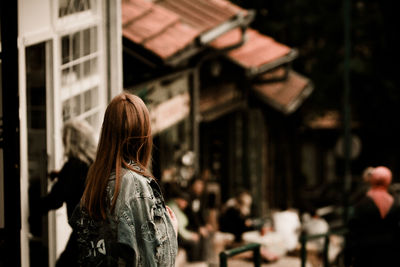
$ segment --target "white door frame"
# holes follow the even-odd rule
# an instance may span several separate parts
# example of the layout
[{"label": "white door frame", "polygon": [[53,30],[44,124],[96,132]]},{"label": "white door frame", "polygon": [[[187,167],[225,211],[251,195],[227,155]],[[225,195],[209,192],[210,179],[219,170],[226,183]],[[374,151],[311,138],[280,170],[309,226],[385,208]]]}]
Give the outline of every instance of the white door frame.
[{"label": "white door frame", "polygon": [[[73,23],[68,29],[64,29],[57,17],[58,7],[57,1],[49,1],[52,12],[52,24],[34,32],[26,32],[19,36],[18,41],[19,53],[19,68],[20,123],[21,205],[21,261],[23,267],[29,267],[29,232],[28,217],[29,213],[28,196],[29,179],[28,174],[28,142],[27,129],[26,62],[25,55],[26,47],[46,41],[46,120],[47,140],[48,166],[49,169],[59,169],[63,161],[63,150],[61,134],[62,124],[62,102],[60,94],[61,82],[61,51],[60,38],[64,31],[69,32],[75,27],[79,28],[78,24]],[[100,41],[98,49],[102,52],[99,58],[100,75],[103,79],[100,84],[100,118],[99,125],[106,105],[111,97],[122,91],[122,38],[120,0],[95,0],[97,4],[96,18],[86,20],[88,16],[81,16],[80,25],[84,24],[84,20],[99,27]],[[49,212],[49,267],[54,266],[58,252],[61,248],[57,241],[57,222],[60,218],[53,212]],[[20,28],[20,33],[24,31]]]},{"label": "white door frame", "polygon": [[[45,40],[41,40],[36,35],[31,39],[25,38],[23,43],[19,41],[19,83],[20,105],[20,129],[21,181],[21,266],[30,266],[29,257],[29,236],[30,234],[28,222],[29,211],[28,196],[29,181],[28,164],[28,132],[27,117],[26,74],[26,49],[30,46],[40,43],[45,43],[46,77],[46,127],[47,155],[52,155],[48,159],[48,171],[56,168],[57,161],[62,155],[60,150],[57,150],[55,139],[56,134],[54,129],[55,120],[54,103],[54,72],[53,68],[54,62],[54,43],[53,38]],[[48,213],[48,224],[49,266],[53,266],[55,262],[57,249],[56,240],[56,227],[55,212]]]}]

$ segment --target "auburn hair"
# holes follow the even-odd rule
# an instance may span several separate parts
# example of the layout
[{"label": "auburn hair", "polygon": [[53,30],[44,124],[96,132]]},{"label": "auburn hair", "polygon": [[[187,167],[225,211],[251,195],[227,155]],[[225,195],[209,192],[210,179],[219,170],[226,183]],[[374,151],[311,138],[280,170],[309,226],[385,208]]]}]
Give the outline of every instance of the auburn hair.
[{"label": "auburn hair", "polygon": [[[89,170],[86,182],[86,186],[81,201],[81,205],[86,208],[92,217],[105,219],[108,206],[111,205],[110,210],[113,213],[121,184],[121,168],[127,168],[146,176],[153,177],[148,170],[148,165],[150,161],[152,148],[151,127],[148,109],[140,97],[124,92],[113,98],[106,109],[103,122],[95,160]],[[111,203],[106,203],[106,188],[108,184],[112,171],[115,171],[115,188]],[[133,168],[129,163],[133,162],[140,168]]]}]

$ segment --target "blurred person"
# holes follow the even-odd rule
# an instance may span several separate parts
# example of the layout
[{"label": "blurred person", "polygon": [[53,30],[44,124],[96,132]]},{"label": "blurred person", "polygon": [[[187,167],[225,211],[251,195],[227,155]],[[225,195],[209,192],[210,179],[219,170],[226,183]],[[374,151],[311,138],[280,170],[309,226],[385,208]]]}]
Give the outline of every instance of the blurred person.
[{"label": "blurred person", "polygon": [[189,204],[190,198],[190,194],[177,187],[174,187],[171,193],[171,199],[167,203],[167,204],[175,214],[177,219],[179,223],[178,230],[178,246],[182,248],[186,251],[189,263],[190,262],[200,261],[203,260],[202,255],[202,237],[200,233],[189,229],[189,219],[185,212]]},{"label": "blurred person", "polygon": [[189,184],[188,191],[190,196],[188,206],[184,211],[188,218],[189,223],[188,225],[188,229],[201,234],[201,244],[199,250],[201,260],[205,260],[213,254],[212,247],[213,236],[216,230],[214,219],[215,216],[212,212],[215,206],[214,202],[209,195],[205,192],[207,171],[205,169],[200,177],[196,177],[191,180]]},{"label": "blurred person", "polygon": [[366,184],[370,184],[371,176],[374,169],[375,168],[371,166],[367,166],[369,167],[365,168],[362,174],[362,178],[363,180]]},{"label": "blurred person", "polygon": [[108,106],[105,113],[96,157],[88,173],[86,186],[80,203],[75,210],[69,223],[77,233],[80,256],[79,261],[80,266],[159,266],[174,267],[177,250],[177,221],[175,215],[165,204],[159,185],[147,167],[150,162],[152,147],[151,127],[149,113],[143,101],[137,96],[124,92],[114,97]]},{"label": "blurred person", "polygon": [[[88,170],[94,159],[96,151],[96,147],[91,126],[85,120],[73,119],[64,124],[62,133],[62,137],[66,161],[60,171],[52,171],[50,174],[50,179],[55,181],[51,187],[50,193],[40,199],[39,206],[39,214],[31,213],[30,221],[37,216],[41,216],[52,210],[56,210],[66,203],[67,215],[69,220],[75,207],[79,202],[85,187],[85,182]],[[56,266],[77,266],[78,253],[75,233],[72,232],[65,248],[56,262]]]},{"label": "blurred person", "polygon": [[189,223],[189,229],[195,231],[199,231],[203,236],[207,236],[214,228],[207,222],[207,207],[205,189],[205,182],[202,178],[198,177],[199,178],[193,178],[190,182],[188,189],[189,195],[190,196],[188,205],[184,212],[188,215]]},{"label": "blurred person", "polygon": [[233,198],[228,200],[225,205],[220,215],[219,221],[220,231],[224,232],[228,232],[234,234],[235,238],[235,242],[242,242],[242,234],[247,231],[253,230],[255,229],[252,223],[252,220],[250,216],[251,212],[252,201],[252,197],[248,191],[244,190],[240,190],[238,194]]},{"label": "blurred person", "polygon": [[399,213],[400,209],[399,205],[394,202],[393,196],[389,194],[387,190],[392,180],[392,172],[386,167],[380,166],[373,169],[369,177],[370,188],[362,199],[354,206],[354,210],[348,222],[349,232],[346,265],[356,267],[383,266],[387,267],[400,265],[397,257],[397,252],[400,248],[399,239],[399,229],[400,218]]},{"label": "blurred person", "polygon": [[[235,236],[233,246],[238,246],[243,245],[242,234],[248,231],[255,230],[260,230],[259,220],[255,220],[251,218],[252,198],[251,194],[246,190],[240,189],[234,198],[229,199],[224,206],[222,211],[220,215],[219,221],[220,231],[225,232],[231,233]],[[267,262],[272,262],[277,260],[278,256],[268,251],[265,247],[261,247],[260,253],[263,260]],[[245,253],[240,257],[247,258],[252,257],[252,253]]]},{"label": "blurred person", "polygon": [[375,168],[371,166],[367,166],[363,171],[361,175],[361,180],[356,187],[353,193],[351,194],[350,199],[350,203],[353,204],[357,203],[358,201],[364,197],[366,193],[370,188],[370,180],[372,172],[374,169]]}]

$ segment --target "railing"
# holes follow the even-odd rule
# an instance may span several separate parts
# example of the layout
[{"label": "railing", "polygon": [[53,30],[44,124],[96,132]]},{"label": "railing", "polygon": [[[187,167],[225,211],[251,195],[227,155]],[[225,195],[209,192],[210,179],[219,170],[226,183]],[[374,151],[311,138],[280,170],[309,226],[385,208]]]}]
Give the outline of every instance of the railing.
[{"label": "railing", "polygon": [[235,248],[228,250],[222,251],[219,255],[220,263],[220,267],[227,267],[227,264],[228,258],[244,252],[251,251],[252,249],[253,253],[253,258],[254,266],[256,267],[261,267],[261,263],[260,244],[255,243],[251,243],[246,245]]},{"label": "railing", "polygon": [[324,238],[324,245],[322,257],[323,257],[323,266],[325,267],[329,267],[329,259],[328,254],[329,250],[330,236],[333,235],[346,235],[348,230],[346,229],[348,228],[339,228],[339,229],[328,231],[327,233],[311,235],[302,234],[300,238],[301,246],[301,267],[305,267],[306,266],[307,256],[306,243],[311,240],[322,238]]}]

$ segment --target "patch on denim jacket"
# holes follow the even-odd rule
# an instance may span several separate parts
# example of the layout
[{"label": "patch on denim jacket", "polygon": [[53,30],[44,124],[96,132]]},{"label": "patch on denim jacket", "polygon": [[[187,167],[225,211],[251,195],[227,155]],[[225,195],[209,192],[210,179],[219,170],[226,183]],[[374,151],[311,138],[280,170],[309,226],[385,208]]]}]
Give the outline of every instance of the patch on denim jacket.
[{"label": "patch on denim jacket", "polygon": [[107,221],[91,219],[87,212],[83,209],[76,208],[71,219],[71,224],[77,236],[77,242],[80,254],[79,259],[80,266],[118,266],[119,256],[118,258],[116,236],[115,232]]},{"label": "patch on denim jacket", "polygon": [[92,256],[96,257],[96,254],[99,253],[105,255],[107,255],[106,251],[105,240],[103,239],[101,239],[96,242],[92,241],[90,241],[91,245],[91,248],[89,250],[89,255],[87,256]]},{"label": "patch on denim jacket", "polygon": [[156,231],[154,223],[152,221],[148,220],[148,221],[142,224],[141,227],[141,233],[142,235],[144,240],[149,242],[153,242],[156,238]]}]

